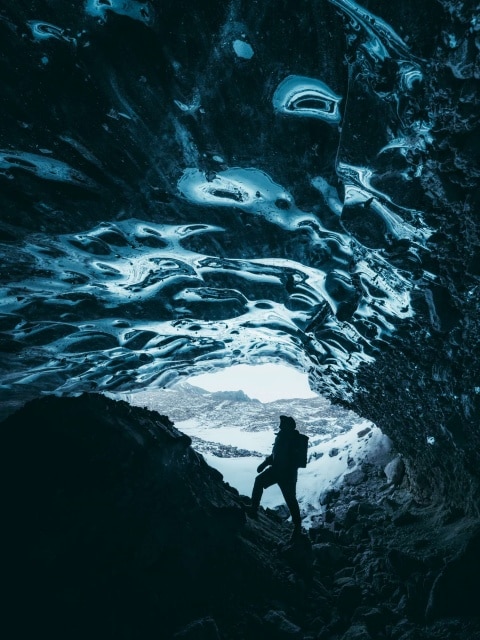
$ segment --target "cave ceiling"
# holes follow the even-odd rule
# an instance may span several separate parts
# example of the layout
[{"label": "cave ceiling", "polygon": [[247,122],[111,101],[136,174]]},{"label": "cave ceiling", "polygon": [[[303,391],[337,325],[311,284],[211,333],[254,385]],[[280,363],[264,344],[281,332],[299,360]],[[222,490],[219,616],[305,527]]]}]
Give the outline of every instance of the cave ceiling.
[{"label": "cave ceiling", "polygon": [[[316,390],[349,402],[358,387],[358,370],[369,366],[402,335],[421,330],[424,336],[450,330],[457,318],[442,276],[434,243],[446,220],[438,201],[462,199],[435,178],[452,154],[441,147],[449,96],[464,110],[463,133],[468,131],[477,25],[463,3],[354,1],[262,2],[93,0],[4,2],[0,11],[1,120],[0,125],[1,272],[0,345],[2,352],[2,394],[9,399],[42,391],[121,390],[169,385],[179,377],[237,363],[286,362],[309,372]],[[440,58],[446,83],[432,81]],[[475,176],[457,189],[475,189]]]}]

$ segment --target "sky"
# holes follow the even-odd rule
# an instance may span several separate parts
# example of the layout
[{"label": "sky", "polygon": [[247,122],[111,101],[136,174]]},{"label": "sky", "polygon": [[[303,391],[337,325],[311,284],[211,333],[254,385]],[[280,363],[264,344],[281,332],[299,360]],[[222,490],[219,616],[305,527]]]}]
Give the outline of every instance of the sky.
[{"label": "sky", "polygon": [[241,390],[253,399],[257,399],[263,402],[269,402],[280,399],[301,398],[310,398],[318,395],[309,389],[307,374],[287,365],[275,364],[271,363],[253,366],[247,365],[236,365],[211,373],[198,375],[188,379],[188,383],[199,387],[211,392],[216,391]]}]

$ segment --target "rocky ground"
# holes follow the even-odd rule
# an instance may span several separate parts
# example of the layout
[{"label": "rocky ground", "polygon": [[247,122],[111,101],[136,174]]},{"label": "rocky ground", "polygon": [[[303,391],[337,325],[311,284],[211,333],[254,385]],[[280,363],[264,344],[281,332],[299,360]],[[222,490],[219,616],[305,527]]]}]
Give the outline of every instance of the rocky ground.
[{"label": "rocky ground", "polygon": [[[408,489],[408,479],[385,475],[383,470],[366,465],[363,480],[356,474],[339,490],[326,497],[328,503],[324,517],[300,539],[286,543],[287,530],[278,544],[275,555],[290,567],[291,578],[303,600],[289,611],[271,611],[264,615],[261,622],[263,630],[257,637],[327,640],[371,640],[375,639],[422,640],[469,638],[480,638],[480,625],[475,594],[479,565],[479,522],[451,513],[444,513],[436,505],[418,503]],[[254,528],[260,535],[272,527],[272,520],[279,516],[271,512],[264,512],[259,523],[248,520],[247,529]]]},{"label": "rocky ground", "polygon": [[415,499],[401,464],[395,462],[385,469],[366,464],[345,477],[344,485],[324,496],[325,509],[314,526],[294,540],[284,510],[261,510],[256,520],[247,516],[248,499],[229,487],[190,445],[190,439],[176,430],[165,416],[100,396],[85,394],[78,398],[44,398],[29,404],[0,424],[3,524],[2,567],[7,590],[1,624],[6,638],[29,638],[46,634],[49,638],[229,640],[479,640],[480,620],[476,599],[480,541],[479,523],[458,512]]}]

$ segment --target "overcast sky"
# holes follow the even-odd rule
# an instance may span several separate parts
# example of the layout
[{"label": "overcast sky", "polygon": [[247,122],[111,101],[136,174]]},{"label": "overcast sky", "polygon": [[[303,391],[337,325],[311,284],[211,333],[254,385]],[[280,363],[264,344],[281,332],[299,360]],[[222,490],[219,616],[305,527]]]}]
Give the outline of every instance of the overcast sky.
[{"label": "overcast sky", "polygon": [[306,374],[286,365],[270,364],[263,364],[258,366],[238,365],[223,369],[211,374],[202,374],[188,379],[189,383],[209,391],[236,390],[242,390],[250,397],[264,402],[268,402],[279,399],[306,398],[318,396],[309,387]]}]

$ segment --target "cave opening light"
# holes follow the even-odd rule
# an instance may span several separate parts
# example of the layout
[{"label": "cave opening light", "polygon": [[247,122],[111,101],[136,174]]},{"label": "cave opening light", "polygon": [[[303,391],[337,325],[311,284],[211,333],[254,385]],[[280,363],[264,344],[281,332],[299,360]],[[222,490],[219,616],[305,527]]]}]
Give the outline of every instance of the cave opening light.
[{"label": "cave opening light", "polygon": [[240,364],[223,368],[211,373],[205,373],[192,376],[187,380],[189,384],[202,388],[210,392],[223,391],[243,391],[246,395],[263,403],[296,398],[309,398],[318,397],[318,394],[311,390],[309,386],[307,373],[285,364],[273,363],[264,363],[257,365]]}]

